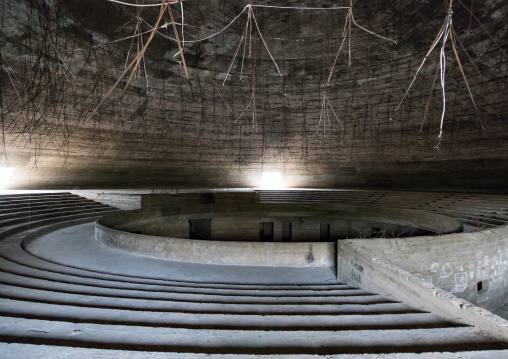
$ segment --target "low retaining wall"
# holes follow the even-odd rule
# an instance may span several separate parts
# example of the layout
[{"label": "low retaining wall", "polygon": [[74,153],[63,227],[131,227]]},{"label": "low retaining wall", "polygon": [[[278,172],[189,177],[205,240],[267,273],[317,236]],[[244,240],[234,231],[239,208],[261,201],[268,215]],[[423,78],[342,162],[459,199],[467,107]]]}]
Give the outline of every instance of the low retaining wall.
[{"label": "low retaining wall", "polygon": [[[259,222],[272,222],[276,225],[286,222],[292,223],[292,241],[305,242],[320,241],[320,224],[329,224],[330,238],[341,238],[358,236],[362,228],[368,232],[374,227],[394,229],[395,237],[400,231],[410,233],[411,229],[422,230],[438,233],[456,232],[462,229],[461,223],[452,218],[422,211],[393,209],[384,207],[370,207],[330,204],[311,205],[307,204],[259,204],[248,201],[249,200],[229,203],[220,197],[221,203],[209,204],[195,204],[154,207],[141,210],[123,212],[102,218],[99,223],[110,228],[130,232],[137,232],[143,234],[176,238],[189,238],[189,219],[218,219],[212,225],[210,239],[217,240],[247,237],[245,240],[259,241]],[[358,224],[358,232],[352,232],[348,224]],[[281,230],[275,229],[274,240],[282,236]],[[408,227],[408,231],[403,231],[398,227]]]},{"label": "low retaining wall", "polygon": [[[334,204],[260,204],[257,200],[257,194],[228,194],[201,197],[197,195],[190,196],[191,204],[183,205],[182,201],[188,196],[177,196],[173,206],[156,206],[149,208],[112,214],[101,218],[96,224],[96,239],[103,244],[128,251],[154,257],[186,262],[240,265],[311,267],[335,267],[335,242],[320,242],[320,223],[328,223],[330,233],[334,233],[337,219],[354,219],[368,221],[378,221],[390,224],[397,224],[442,233],[461,229],[460,223],[456,220],[445,216],[413,210],[402,210],[380,207],[370,207]],[[187,239],[194,234],[190,235],[189,220],[199,220],[210,219],[210,234],[198,237],[212,240]],[[272,222],[271,242],[260,242],[260,223]],[[282,242],[282,222],[291,224],[290,242]]]},{"label": "low retaining wall", "polygon": [[335,267],[335,261],[336,255],[334,242],[324,243],[275,243],[253,242],[225,242],[163,237],[130,233],[111,229],[96,223],[96,240],[105,245],[135,253],[158,258],[187,262],[212,264],[267,266],[304,267]]},{"label": "low retaining wall", "polygon": [[409,272],[429,283],[450,292],[456,296],[489,310],[497,309],[508,301],[508,226],[469,233],[460,233],[441,236],[428,236],[409,238],[397,238],[369,240],[354,240],[354,244],[361,247],[367,252],[376,256]]},{"label": "low retaining wall", "polygon": [[357,286],[367,291],[378,293],[392,299],[401,301],[413,307],[428,311],[452,321],[479,327],[495,337],[508,342],[508,322],[485,309],[478,307],[443,290],[410,273],[367,252],[359,246],[355,245],[352,241],[338,241],[337,248],[337,277],[352,285]]}]

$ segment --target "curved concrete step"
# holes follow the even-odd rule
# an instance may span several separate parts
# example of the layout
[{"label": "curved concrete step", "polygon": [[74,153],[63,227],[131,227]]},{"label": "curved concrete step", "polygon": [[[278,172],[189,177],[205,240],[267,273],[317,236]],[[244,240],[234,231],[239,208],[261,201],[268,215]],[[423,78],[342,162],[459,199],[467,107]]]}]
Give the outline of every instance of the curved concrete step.
[{"label": "curved concrete step", "polygon": [[20,201],[0,204],[0,213],[5,213],[5,211],[14,211],[22,209],[27,210],[45,208],[52,208],[59,207],[63,205],[77,205],[87,203],[91,201],[77,196],[75,197],[60,199],[44,200],[44,199],[29,201]]},{"label": "curved concrete step", "polygon": [[78,268],[51,262],[27,252],[21,247],[20,243],[26,241],[22,236],[18,236],[19,238],[10,237],[0,242],[0,257],[5,259],[7,263],[11,262],[27,269],[35,269],[54,274],[70,275],[81,278],[98,279],[130,284],[149,284],[165,286],[172,286],[186,288],[208,288],[248,290],[283,290],[287,291],[300,290],[303,288],[318,292],[326,292],[332,290],[351,289],[351,287],[339,282],[335,283],[316,283],[312,284],[298,283],[299,284],[283,283],[275,284],[269,283],[265,284],[241,283],[212,283],[193,281],[162,279],[156,279],[140,276],[121,275],[101,272],[88,269]]},{"label": "curved concrete step", "polygon": [[466,224],[475,225],[479,223],[488,227],[499,226],[508,223],[508,196],[497,196],[477,194],[471,195],[465,195],[458,193],[429,193],[373,191],[365,190],[325,191],[293,190],[289,191],[267,190],[258,190],[261,203],[336,203],[367,206],[378,205],[394,208],[403,208],[423,210],[453,217]]},{"label": "curved concrete step", "polygon": [[211,330],[142,327],[99,324],[56,322],[44,320],[4,317],[0,317],[4,326],[0,334],[0,340],[17,343],[29,343],[94,348],[120,349],[152,351],[236,354],[304,354],[379,353],[414,352],[478,350],[496,348],[505,350],[505,346],[497,344],[490,338],[470,327],[402,330],[394,330],[312,331],[273,331]]},{"label": "curved concrete step", "polygon": [[[57,211],[63,212],[73,210],[77,207],[73,206],[67,206],[63,205],[65,206],[61,206],[53,208],[44,208],[36,210],[24,211],[12,211],[8,213],[4,214],[0,214],[0,221],[8,219],[23,217],[27,217],[36,215],[52,213],[52,212]],[[79,206],[80,209],[93,208],[104,208],[103,204],[93,202],[84,204]]]},{"label": "curved concrete step", "polygon": [[318,292],[327,292],[333,290],[349,289],[353,288],[342,283],[316,284],[280,284],[223,283],[210,283],[195,281],[195,282],[179,280],[161,279],[155,279],[147,277],[123,275],[113,274],[67,266],[56,263],[50,262],[32,255],[22,250],[18,243],[7,243],[8,239],[4,241],[0,241],[0,257],[14,264],[27,268],[27,270],[34,269],[41,271],[50,273],[51,276],[55,274],[70,275],[78,278],[103,280],[108,281],[117,282],[119,286],[128,285],[157,285],[165,287],[190,288],[228,289],[243,290],[256,290],[263,291],[270,290],[299,291],[303,288]]},{"label": "curved concrete step", "polygon": [[[34,205],[30,206],[26,205],[15,208],[5,209],[0,209],[0,215],[5,215],[13,213],[31,213],[32,211],[43,210],[49,210],[58,209],[64,207],[72,207],[91,204],[90,200],[72,200],[74,201],[62,202],[56,202],[52,204],[45,203],[45,204]],[[101,204],[102,206],[106,205]],[[112,209],[114,208],[110,207]]]},{"label": "curved concrete step", "polygon": [[196,313],[216,313],[271,314],[275,315],[288,314],[294,315],[298,314],[303,315],[326,314],[342,315],[415,313],[416,311],[403,304],[386,301],[380,303],[364,304],[359,303],[337,304],[303,304],[299,303],[289,304],[267,303],[241,303],[219,302],[195,302],[160,300],[136,298],[109,297],[76,293],[70,293],[29,288],[12,285],[0,284],[0,297],[2,298],[42,303],[73,305],[83,307],[122,309],[144,311],[171,312]]},{"label": "curved concrete step", "polygon": [[89,308],[69,305],[40,303],[5,299],[0,302],[0,315],[21,318],[71,322],[77,323],[112,324],[120,325],[201,329],[279,330],[289,331],[294,330],[357,330],[368,329],[373,330],[396,329],[439,328],[461,326],[452,324],[445,320],[440,319],[429,313],[350,315],[283,315],[219,314],[168,312],[163,315],[159,312],[96,308]]},{"label": "curved concrete step", "polygon": [[0,204],[23,201],[28,202],[34,200],[49,199],[47,200],[56,199],[63,199],[75,196],[69,192],[59,192],[57,193],[38,193],[16,194],[8,194],[0,195]]},{"label": "curved concrete step", "polygon": [[0,240],[6,237],[23,231],[32,229],[50,224],[68,221],[77,220],[87,217],[99,217],[108,214],[117,212],[119,210],[112,210],[108,208],[107,209],[96,211],[98,210],[94,210],[85,212],[77,214],[72,214],[64,216],[59,216],[52,218],[46,219],[42,219],[20,223],[7,226],[0,228]]},{"label": "curved concrete step", "polygon": [[369,293],[347,285],[339,285],[335,287],[326,289],[313,290],[306,287],[289,289],[275,289],[268,287],[257,287],[257,289],[239,288],[201,287],[196,284],[195,286],[159,285],[122,282],[101,279],[90,277],[75,276],[36,269],[8,261],[4,258],[0,258],[0,272],[18,275],[31,278],[63,283],[89,286],[103,288],[108,288],[152,292],[184,293],[201,294],[208,294],[213,293],[217,295],[238,296],[275,297],[307,297],[354,296],[369,295]]},{"label": "curved concrete step", "polygon": [[71,284],[39,279],[2,272],[0,279],[0,283],[24,288],[39,289],[63,293],[68,293],[109,297],[114,299],[119,298],[141,299],[175,301],[217,303],[263,304],[347,304],[351,303],[366,304],[385,303],[390,301],[381,296],[367,293],[360,290],[347,290],[342,296],[329,296],[325,297],[317,296],[297,296],[297,292],[294,296],[255,296],[251,295],[235,296],[227,294],[219,294],[205,293],[207,294],[161,292],[134,290],[119,289],[95,286]]},{"label": "curved concrete step", "polygon": [[92,206],[87,205],[87,206],[72,207],[63,209],[61,208],[52,210],[48,212],[44,213],[34,214],[32,213],[28,216],[25,215],[7,219],[0,219],[0,228],[7,228],[13,225],[20,223],[32,223],[41,220],[46,219],[61,218],[65,216],[68,216],[92,213],[97,213],[99,217],[104,212],[112,212],[111,208],[96,205]]},{"label": "curved concrete step", "polygon": [[177,283],[171,283],[171,281],[161,284],[143,283],[98,278],[91,276],[90,277],[71,275],[65,273],[43,270],[12,262],[4,258],[0,257],[0,272],[10,273],[32,278],[72,284],[77,284],[100,287],[153,292],[164,292],[183,293],[206,294],[212,291],[218,295],[252,296],[269,297],[305,297],[309,296],[313,297],[317,296],[322,297],[346,295],[367,295],[367,293],[351,286],[343,284],[339,284],[325,288],[299,287],[292,287],[286,288],[282,287],[262,286],[260,285],[248,287],[244,286],[237,286],[223,287],[217,284],[216,286],[203,286],[198,283],[188,283],[182,286]]}]

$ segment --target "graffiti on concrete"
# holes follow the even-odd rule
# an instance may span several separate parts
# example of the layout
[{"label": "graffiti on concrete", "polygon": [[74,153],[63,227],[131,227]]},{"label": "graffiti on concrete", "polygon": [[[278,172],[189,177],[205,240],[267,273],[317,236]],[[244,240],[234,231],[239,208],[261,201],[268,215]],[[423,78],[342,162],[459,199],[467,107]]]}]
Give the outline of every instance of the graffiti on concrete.
[{"label": "graffiti on concrete", "polygon": [[351,264],[352,268],[351,271],[351,275],[353,280],[359,283],[361,283],[362,277],[363,272],[364,274],[364,267],[355,262],[352,258],[351,260]]},{"label": "graffiti on concrete", "polygon": [[450,263],[446,263],[446,264],[442,266],[440,276],[440,278],[444,278],[448,277],[452,275],[454,271],[452,265],[451,267]]},{"label": "graffiti on concrete", "polygon": [[466,290],[467,286],[467,272],[463,272],[459,273],[455,273],[455,284],[453,288],[451,289],[451,293],[458,293],[463,292]]}]

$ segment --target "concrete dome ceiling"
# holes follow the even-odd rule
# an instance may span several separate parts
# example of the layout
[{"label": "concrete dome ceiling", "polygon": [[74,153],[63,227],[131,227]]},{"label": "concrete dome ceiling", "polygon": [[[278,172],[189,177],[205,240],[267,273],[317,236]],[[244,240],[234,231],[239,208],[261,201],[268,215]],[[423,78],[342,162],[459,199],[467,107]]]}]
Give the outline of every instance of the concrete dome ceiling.
[{"label": "concrete dome ceiling", "polygon": [[[355,23],[375,33],[369,33],[353,23],[327,86],[327,80],[339,48],[348,10],[328,8],[349,5],[348,0],[338,1],[252,1],[257,5],[297,7],[301,9],[252,7],[259,30],[254,22],[247,28],[246,47],[240,46],[249,13],[246,0],[191,0],[183,2],[185,31],[177,26],[180,40],[185,39],[183,51],[189,78],[185,76],[177,43],[163,36],[175,37],[172,25],[163,28],[153,38],[135,76],[122,96],[129,74],[121,77],[126,65],[137,55],[138,39],[124,39],[134,34],[138,15],[142,20],[142,46],[149,40],[151,27],[157,22],[159,7],[144,8],[137,14],[136,8],[104,0],[6,0],[1,4],[0,47],[0,91],[2,125],[0,167],[15,167],[11,188],[174,187],[258,186],[262,171],[282,171],[286,185],[302,187],[356,187],[440,190],[508,190],[507,120],[508,106],[508,4],[501,0],[482,1],[454,0],[452,14],[456,51],[488,137],[485,137],[449,37],[444,49],[446,106],[442,139],[437,150],[443,106],[439,59],[442,41],[429,56],[399,110],[394,113],[448,14],[443,1],[425,0],[376,1],[358,0],[353,7]],[[176,22],[181,22],[180,4],[170,5]],[[204,41],[187,42],[217,33],[241,14],[226,30]],[[104,97],[120,77],[120,82],[108,97]],[[166,12],[160,24],[172,21]]]}]

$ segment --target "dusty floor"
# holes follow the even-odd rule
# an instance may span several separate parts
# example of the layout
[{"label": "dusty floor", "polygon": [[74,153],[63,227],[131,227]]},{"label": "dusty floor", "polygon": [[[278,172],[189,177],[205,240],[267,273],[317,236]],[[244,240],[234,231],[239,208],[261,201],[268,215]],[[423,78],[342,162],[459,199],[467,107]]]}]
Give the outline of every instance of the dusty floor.
[{"label": "dusty floor", "polygon": [[43,259],[60,264],[107,273],[131,276],[142,276],[146,278],[187,281],[233,283],[331,283],[336,282],[335,274],[332,268],[300,268],[232,266],[225,266],[196,264],[163,260],[130,253],[105,246],[95,241],[95,223],[89,223],[55,231],[40,237],[25,247],[27,251]]},{"label": "dusty floor", "polygon": [[10,344],[0,343],[0,352],[2,359],[44,359],[48,358],[57,359],[79,359],[84,358],[99,359],[108,358],[131,359],[241,359],[501,359],[508,358],[508,350],[502,351],[494,351],[443,353],[439,352],[418,354],[417,353],[385,354],[343,355],[233,355],[196,354],[182,353],[137,352],[113,350],[105,350],[47,346],[41,346],[17,344]]}]

